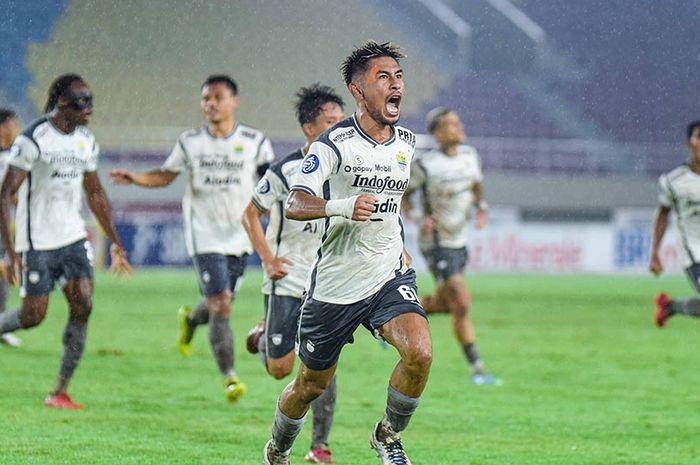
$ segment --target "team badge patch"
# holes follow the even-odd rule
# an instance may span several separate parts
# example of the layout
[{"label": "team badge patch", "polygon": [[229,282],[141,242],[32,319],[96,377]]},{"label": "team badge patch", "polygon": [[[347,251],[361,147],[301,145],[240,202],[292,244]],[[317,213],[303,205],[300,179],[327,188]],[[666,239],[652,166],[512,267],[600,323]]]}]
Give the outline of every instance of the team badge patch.
[{"label": "team badge patch", "polygon": [[242,144],[238,144],[234,146],[234,151],[238,154],[242,153],[244,151],[244,147]]},{"label": "team badge patch", "polygon": [[271,191],[270,190],[271,187],[268,179],[261,179],[256,187],[256,192],[262,195],[266,194]]},{"label": "team badge patch", "polygon": [[283,338],[282,334],[273,334],[271,337],[271,341],[274,345],[278,346],[282,343],[283,339]]},{"label": "team badge patch", "polygon": [[396,158],[399,165],[399,168],[403,171],[405,171],[407,164],[406,159],[406,155],[402,152],[401,151],[396,154]]},{"label": "team badge patch", "polygon": [[305,174],[309,174],[317,170],[320,165],[320,161],[317,155],[313,154],[308,154],[304,160],[302,165],[301,172]]}]

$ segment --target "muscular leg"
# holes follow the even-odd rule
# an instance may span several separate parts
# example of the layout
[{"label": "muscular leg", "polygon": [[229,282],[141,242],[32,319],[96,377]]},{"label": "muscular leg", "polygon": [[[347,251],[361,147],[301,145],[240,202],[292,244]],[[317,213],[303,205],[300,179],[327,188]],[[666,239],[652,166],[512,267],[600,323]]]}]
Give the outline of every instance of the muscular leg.
[{"label": "muscular leg", "polygon": [[331,382],[336,369],[336,365],[321,371],[312,370],[301,363],[296,377],[282,392],[277,405],[272,431],[272,442],[278,451],[289,451],[303,424],[306,413],[311,403],[322,394]]},{"label": "muscular leg", "polygon": [[443,285],[439,284],[436,289],[433,295],[424,295],[420,297],[421,306],[422,306],[427,314],[440,313],[450,313],[449,309],[446,303],[442,298],[440,290]]},{"label": "muscular leg", "polygon": [[270,375],[276,379],[282,379],[291,373],[294,366],[295,354],[293,350],[280,358],[272,358],[267,355],[266,364],[267,370]]},{"label": "muscular leg", "polygon": [[78,365],[84,351],[86,338],[87,323],[92,310],[93,281],[89,278],[70,279],[64,287],[63,291],[69,306],[69,318],[63,334],[63,354],[56,384],[52,393],[57,394],[66,391],[69,381]]},{"label": "muscular leg", "polygon": [[193,329],[197,326],[207,324],[209,320],[209,310],[206,298],[202,298],[197,305],[188,316],[187,321],[189,326]]},{"label": "muscular leg", "polygon": [[328,439],[333,420],[336,402],[337,392],[336,377],[334,376],[330,383],[321,395],[311,402],[311,408],[313,413],[312,434],[312,439],[311,448],[328,448]]},{"label": "muscular leg", "polygon": [[424,317],[415,313],[407,313],[398,316],[382,326],[380,330],[383,338],[397,349],[401,358],[393,371],[388,388],[388,397],[385,415],[376,432],[378,440],[382,441],[399,433],[406,428],[410,419],[418,404],[421,395],[427,382],[432,359],[432,344],[428,324]]},{"label": "muscular leg", "polygon": [[209,339],[214,357],[221,373],[225,378],[235,374],[234,367],[234,349],[233,334],[229,324],[232,298],[232,294],[228,289],[223,292],[207,298],[206,301],[209,312]]},{"label": "muscular leg", "polygon": [[20,329],[27,329],[36,326],[42,322],[46,315],[48,304],[48,295],[40,296],[29,296],[22,299],[22,304],[19,310],[8,311],[0,314],[0,333],[11,332]]}]

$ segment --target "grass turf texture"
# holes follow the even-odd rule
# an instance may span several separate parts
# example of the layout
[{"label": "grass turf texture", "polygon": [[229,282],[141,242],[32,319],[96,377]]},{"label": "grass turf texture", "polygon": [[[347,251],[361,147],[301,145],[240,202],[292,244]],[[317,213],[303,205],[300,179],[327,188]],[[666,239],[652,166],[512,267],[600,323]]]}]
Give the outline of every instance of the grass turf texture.
[{"label": "grass turf texture", "polygon": [[[453,338],[447,315],[430,317],[435,349],[431,376],[418,411],[404,435],[405,446],[415,465],[466,464],[586,464],[695,464],[700,453],[696,432],[700,394],[698,321],[675,316],[663,331],[652,326],[652,297],[661,288],[678,295],[692,294],[683,278],[510,275],[479,275],[469,277],[481,350],[488,367],[506,382],[502,387],[471,386],[462,353]],[[244,352],[244,335],[261,315],[260,271],[251,269],[234,305],[237,370],[250,390],[237,405],[227,405],[203,327],[196,333],[193,357],[182,359],[175,350],[176,310],[182,303],[195,304],[198,296],[194,273],[188,270],[139,270],[130,283],[99,273],[87,349],[70,389],[75,399],[88,405],[86,411],[58,411],[43,407],[42,400],[53,383],[58,364],[66,306],[60,293],[53,293],[49,315],[40,327],[19,334],[25,342],[21,349],[0,348],[0,463],[5,465],[36,464],[260,464],[263,444],[268,439],[276,398],[289,380],[276,381],[266,375],[257,357]],[[338,370],[338,409],[330,441],[338,464],[379,464],[368,444],[369,431],[384,409],[387,381],[397,358],[393,349],[384,349],[361,328],[354,344],[345,347]],[[295,446],[291,462],[300,465],[310,441],[310,418]],[[433,284],[427,276],[420,276],[419,289],[425,293]]]}]

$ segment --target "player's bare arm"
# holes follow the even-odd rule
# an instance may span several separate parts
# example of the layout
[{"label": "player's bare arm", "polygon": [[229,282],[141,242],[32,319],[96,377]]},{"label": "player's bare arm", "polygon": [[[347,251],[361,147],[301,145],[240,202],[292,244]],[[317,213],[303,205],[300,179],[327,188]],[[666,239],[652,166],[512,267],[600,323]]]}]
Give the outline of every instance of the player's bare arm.
[{"label": "player's bare arm", "polygon": [[285,217],[289,219],[302,221],[311,220],[333,216],[342,216],[355,221],[367,221],[374,211],[377,200],[375,196],[363,194],[345,199],[327,201],[321,198],[299,190],[292,190],[286,201],[285,208]]},{"label": "player's bare arm", "polygon": [[126,185],[135,184],[142,187],[155,188],[167,186],[173,182],[179,173],[160,169],[144,172],[135,172],[123,169],[114,169],[109,173],[110,181],[115,184]]},{"label": "player's bare arm", "polygon": [[96,171],[92,171],[84,173],[83,183],[83,187],[87,195],[88,204],[101,226],[103,230],[112,243],[110,250],[112,261],[111,270],[118,276],[125,275],[129,277],[133,275],[133,269],[128,261],[126,253],[122,245],[113,222],[110,205]]},{"label": "player's bare arm", "polygon": [[664,206],[660,206],[657,212],[654,224],[653,232],[651,256],[649,269],[653,274],[658,275],[663,272],[663,266],[659,254],[660,246],[664,235],[669,223],[670,208]]},{"label": "player's bare arm", "polygon": [[277,280],[285,277],[288,273],[287,265],[293,266],[293,262],[284,257],[277,257],[273,254],[266,241],[261,221],[262,211],[255,206],[252,202],[249,202],[244,212],[242,219],[242,224],[248,235],[257,253],[260,255],[264,270],[270,279]]},{"label": "player's bare arm", "polygon": [[474,195],[475,203],[477,209],[476,214],[476,221],[475,225],[476,229],[480,229],[484,228],[487,224],[488,220],[488,205],[485,199],[484,191],[482,183],[478,182],[473,185],[472,190]]},{"label": "player's bare arm", "polygon": [[18,284],[21,271],[21,261],[15,251],[13,240],[10,230],[10,214],[14,199],[19,188],[26,177],[27,173],[17,168],[10,166],[7,171],[4,180],[0,189],[0,235],[6,251],[6,275],[8,280],[13,286]]}]

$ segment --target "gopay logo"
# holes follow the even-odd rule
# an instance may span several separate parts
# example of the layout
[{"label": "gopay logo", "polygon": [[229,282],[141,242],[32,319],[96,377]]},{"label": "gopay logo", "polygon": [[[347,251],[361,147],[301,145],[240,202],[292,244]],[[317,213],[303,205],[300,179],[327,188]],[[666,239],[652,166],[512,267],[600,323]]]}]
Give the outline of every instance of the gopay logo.
[{"label": "gopay logo", "polygon": [[304,159],[301,170],[305,174],[309,174],[317,170],[320,165],[320,161],[317,155],[313,154],[310,154]]}]

